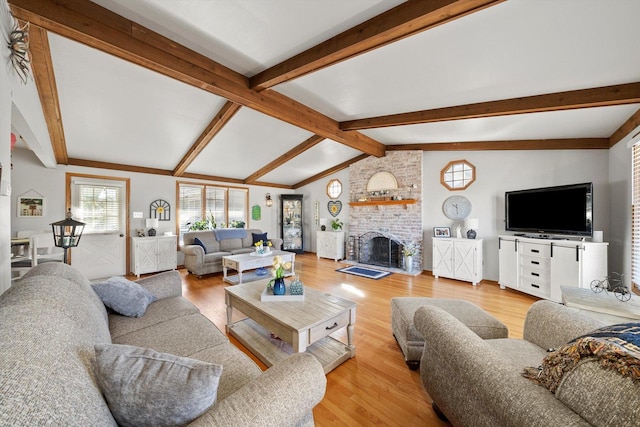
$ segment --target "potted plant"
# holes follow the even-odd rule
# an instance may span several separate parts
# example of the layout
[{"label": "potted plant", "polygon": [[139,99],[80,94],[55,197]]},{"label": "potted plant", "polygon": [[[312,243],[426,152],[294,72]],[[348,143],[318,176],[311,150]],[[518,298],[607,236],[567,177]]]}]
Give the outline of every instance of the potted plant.
[{"label": "potted plant", "polygon": [[418,252],[419,246],[414,242],[410,242],[403,244],[402,252],[404,257],[404,266],[406,272],[411,272],[413,267],[413,258]]},{"label": "potted plant", "polygon": [[340,220],[339,218],[336,218],[331,221],[331,224],[333,231],[338,231],[342,230],[343,225],[344,225]]}]

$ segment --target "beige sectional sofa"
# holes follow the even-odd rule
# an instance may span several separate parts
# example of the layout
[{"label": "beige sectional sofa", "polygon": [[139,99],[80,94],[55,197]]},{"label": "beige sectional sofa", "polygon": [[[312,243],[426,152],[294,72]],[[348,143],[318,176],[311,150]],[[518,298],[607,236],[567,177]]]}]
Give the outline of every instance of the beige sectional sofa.
[{"label": "beige sectional sofa", "polygon": [[[213,230],[185,232],[183,239],[184,243],[180,250],[184,253],[184,266],[190,273],[199,277],[203,275],[222,271],[222,256],[235,255],[249,253],[255,250],[253,243],[253,234],[264,234],[260,229],[237,229],[238,232],[245,231],[244,237],[221,238],[225,232],[232,233],[237,230]],[[282,239],[269,236],[268,240],[272,243],[272,248],[280,250],[282,245]],[[194,243],[196,237],[202,242],[205,248]]]},{"label": "beige sectional sofa", "polygon": [[[96,372],[96,353],[101,346],[113,344],[136,346],[217,364],[222,366],[215,403],[188,425],[197,426],[220,426],[313,425],[312,409],[323,397],[327,385],[321,364],[307,353],[295,354],[264,372],[246,355],[231,344],[225,335],[181,295],[181,281],[178,271],[166,272],[137,281],[156,301],[147,306],[145,314],[138,318],[109,313],[87,279],[71,267],[61,263],[46,263],[33,268],[0,297],[0,426],[48,425],[65,426],[113,426],[117,423],[99,385],[100,376]],[[130,402],[143,407],[135,410],[140,414],[147,402]],[[174,392],[177,384],[166,384],[170,394]]]},{"label": "beige sectional sofa", "polygon": [[533,367],[532,372],[540,379],[537,367],[541,365],[549,349],[559,349],[565,344],[604,325],[584,313],[544,299],[533,304],[527,314],[522,339],[482,339],[450,314],[434,306],[425,306],[418,309],[414,317],[415,326],[422,335],[425,343],[420,365],[422,381],[426,391],[433,400],[435,411],[443,413],[454,426],[494,427],[553,426],[640,426],[640,382],[613,370],[602,368],[597,357],[584,357],[563,376],[555,393],[522,375],[525,368]]}]

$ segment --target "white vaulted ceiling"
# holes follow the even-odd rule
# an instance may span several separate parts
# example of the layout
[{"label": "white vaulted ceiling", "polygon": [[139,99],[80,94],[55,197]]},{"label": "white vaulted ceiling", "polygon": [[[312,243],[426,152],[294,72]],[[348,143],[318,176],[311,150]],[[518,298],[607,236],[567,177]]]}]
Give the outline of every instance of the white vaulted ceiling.
[{"label": "white vaulted ceiling", "polygon": [[[334,62],[329,52],[341,43],[340,34],[373,18],[375,24],[351,33],[351,38],[377,31],[389,21],[402,28],[402,13],[428,7],[435,2],[384,0],[108,0],[55,2],[50,0],[8,0],[15,17],[31,21],[32,29],[44,29],[49,52],[33,37],[34,74],[40,91],[54,79],[63,135],[50,138],[55,147],[65,147],[67,156],[56,155],[59,163],[79,164],[294,188],[346,165],[364,154],[382,155],[385,149],[446,149],[448,143],[464,142],[469,149],[525,148],[530,149],[575,148],[609,148],[640,124],[640,57],[635,46],[640,0],[451,0],[438,2],[434,15],[461,15],[419,32],[349,54],[348,58]],[[308,48],[330,66],[312,66],[308,73],[282,80],[264,91],[254,83]],[[170,69],[147,65],[158,56],[152,47],[144,48],[152,32],[171,40],[160,48],[173,56]],[[53,73],[38,72],[38,59],[46,60],[49,54]],[[202,133],[213,126],[216,130],[198,146]],[[391,10],[390,15],[375,23],[376,16]],[[129,49],[144,60],[131,60]],[[548,95],[539,106],[537,95]],[[334,44],[321,44],[338,35]],[[198,54],[210,60],[205,67]],[[566,96],[559,92],[580,91]]]}]

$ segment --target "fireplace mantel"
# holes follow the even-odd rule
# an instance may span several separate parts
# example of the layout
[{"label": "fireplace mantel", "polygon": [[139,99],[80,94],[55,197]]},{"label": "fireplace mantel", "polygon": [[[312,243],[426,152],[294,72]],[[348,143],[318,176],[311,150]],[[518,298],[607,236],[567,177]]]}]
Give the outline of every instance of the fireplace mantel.
[{"label": "fireplace mantel", "polygon": [[416,203],[416,199],[405,199],[403,200],[378,200],[359,202],[349,202],[349,205],[354,207],[359,206],[376,206],[380,207],[388,205],[404,205],[405,208],[407,208],[407,205],[412,205]]}]

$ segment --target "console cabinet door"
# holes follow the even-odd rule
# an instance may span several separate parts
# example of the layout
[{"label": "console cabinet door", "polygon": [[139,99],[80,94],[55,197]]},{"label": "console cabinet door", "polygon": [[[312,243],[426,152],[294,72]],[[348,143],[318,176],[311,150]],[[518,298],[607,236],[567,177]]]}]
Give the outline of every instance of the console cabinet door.
[{"label": "console cabinet door", "polygon": [[518,269],[518,239],[510,240],[499,238],[499,284],[501,288],[507,287],[514,288],[518,288],[518,276],[519,278]]},{"label": "console cabinet door", "polygon": [[177,268],[177,254],[176,237],[174,236],[169,237],[165,236],[158,239],[157,256],[157,271],[172,270]]},{"label": "console cabinet door", "polygon": [[458,240],[453,244],[454,253],[453,257],[454,263],[453,267],[454,277],[457,279],[466,281],[475,282],[477,274],[476,268],[477,264],[477,255],[476,247],[477,249],[476,241],[472,240],[468,242],[463,240]]},{"label": "console cabinet door", "polygon": [[137,275],[156,271],[157,261],[157,256],[156,252],[157,246],[157,240],[154,238],[148,238],[146,239],[136,239],[134,247],[135,260],[134,273]]},{"label": "console cabinet door", "polygon": [[453,241],[449,239],[441,239],[433,238],[433,256],[432,260],[433,264],[433,273],[436,278],[440,276],[454,278],[453,261]]}]

